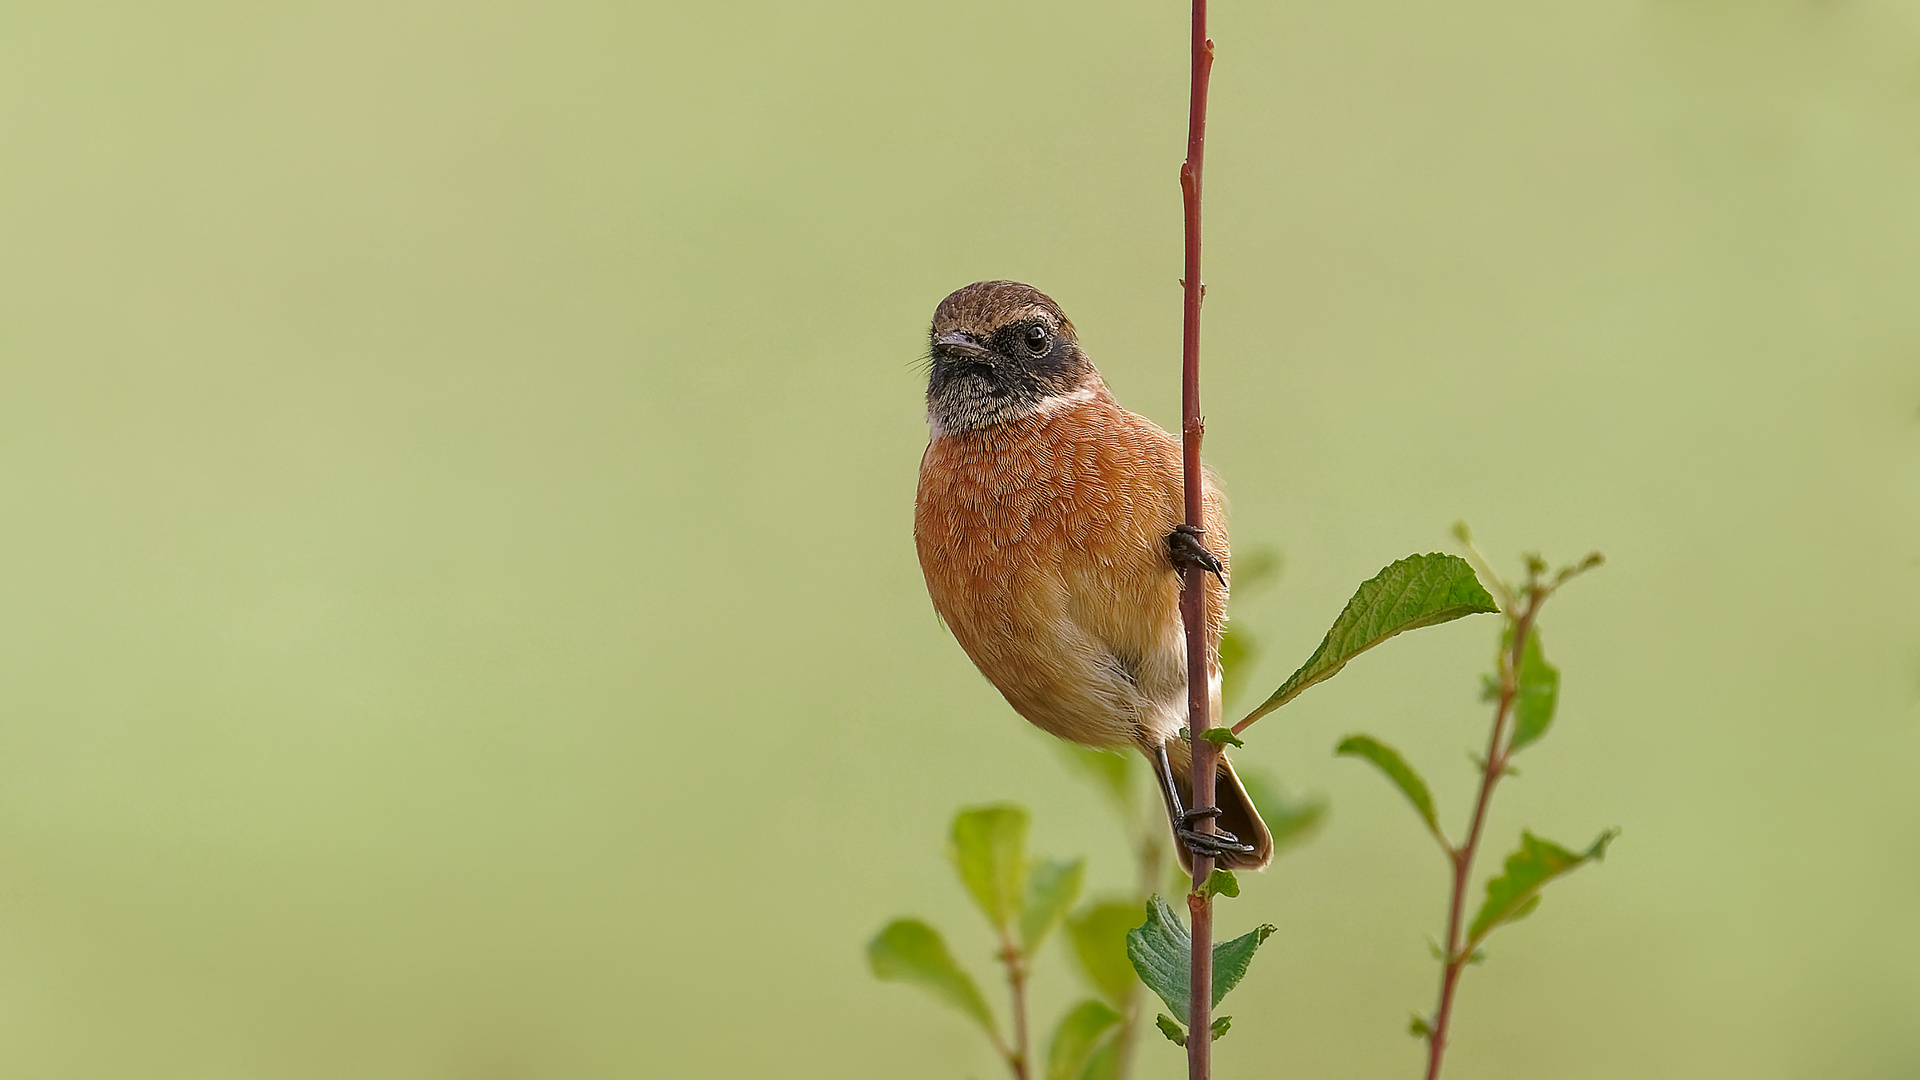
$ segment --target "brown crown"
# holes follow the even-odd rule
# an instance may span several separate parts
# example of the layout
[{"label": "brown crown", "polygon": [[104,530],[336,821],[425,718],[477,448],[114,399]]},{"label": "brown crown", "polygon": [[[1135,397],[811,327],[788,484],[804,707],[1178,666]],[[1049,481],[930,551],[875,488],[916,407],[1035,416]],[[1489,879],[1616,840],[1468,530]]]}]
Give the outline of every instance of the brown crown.
[{"label": "brown crown", "polygon": [[953,332],[968,333],[984,339],[1008,323],[1040,313],[1047,314],[1059,333],[1071,340],[1077,340],[1077,335],[1069,319],[1053,300],[1032,286],[1012,281],[984,281],[968,285],[948,295],[937,307],[933,319],[932,331],[936,335]]}]

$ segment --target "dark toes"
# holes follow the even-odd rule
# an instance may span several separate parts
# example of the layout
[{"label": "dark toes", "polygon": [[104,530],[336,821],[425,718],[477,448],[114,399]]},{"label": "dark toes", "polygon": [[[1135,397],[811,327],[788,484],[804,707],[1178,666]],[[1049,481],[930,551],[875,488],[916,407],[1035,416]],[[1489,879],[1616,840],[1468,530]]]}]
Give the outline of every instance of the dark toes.
[{"label": "dark toes", "polygon": [[1238,838],[1229,833],[1202,834],[1191,830],[1182,829],[1177,836],[1188,849],[1196,854],[1215,856],[1228,853],[1251,854],[1256,850],[1253,846],[1239,842]]},{"label": "dark toes", "polygon": [[1217,807],[1206,807],[1204,808],[1196,808],[1185,811],[1178,822],[1178,827],[1184,828],[1203,818],[1217,818],[1224,814],[1224,809]]},{"label": "dark toes", "polygon": [[1199,530],[1181,523],[1166,538],[1170,560],[1176,568],[1182,571],[1198,569],[1212,574],[1224,584],[1223,565],[1202,543]]}]

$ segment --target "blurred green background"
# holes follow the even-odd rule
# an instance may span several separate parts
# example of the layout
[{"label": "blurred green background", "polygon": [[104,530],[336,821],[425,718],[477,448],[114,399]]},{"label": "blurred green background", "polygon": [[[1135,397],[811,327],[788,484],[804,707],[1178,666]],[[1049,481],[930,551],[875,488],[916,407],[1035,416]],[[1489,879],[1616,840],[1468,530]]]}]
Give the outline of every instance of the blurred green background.
[{"label": "blurred green background", "polygon": [[[1123,842],[1098,800],[980,679],[929,610],[910,540],[926,318],[949,289],[988,276],[1030,280],[1064,304],[1123,404],[1175,422],[1185,5],[478,3],[8,4],[0,17],[0,1071],[19,1077],[382,1078],[995,1076],[998,1067],[963,1019],[867,975],[861,946],[894,913],[928,916],[983,977],[989,943],[944,862],[944,827],[957,805],[1012,798],[1032,807],[1039,850],[1088,856],[1094,892],[1126,884]],[[1234,614],[1265,646],[1255,681],[1272,686],[1308,653],[1357,581],[1469,519],[1489,552],[1611,557],[1555,603],[1544,629],[1565,680],[1558,723],[1496,805],[1488,864],[1527,826],[1571,845],[1621,825],[1608,862],[1574,876],[1466,976],[1451,1076],[1920,1077],[1920,5],[1856,0],[1483,1],[1457,5],[1219,4],[1208,196],[1207,448],[1233,499],[1236,541],[1280,548],[1285,577]],[[1398,641],[1259,726],[1240,758],[1332,803],[1324,832],[1226,906],[1225,926],[1280,925],[1234,1002],[1221,1076],[1414,1077],[1421,1056],[1405,1018],[1431,1004],[1444,868],[1393,791],[1331,745],[1360,728],[1396,742],[1425,770],[1458,829],[1486,716],[1474,697],[1496,625],[1473,619]],[[1037,975],[1043,1018],[1078,991],[1057,953]],[[1178,1076],[1178,1053],[1155,1039],[1141,1076]]]}]

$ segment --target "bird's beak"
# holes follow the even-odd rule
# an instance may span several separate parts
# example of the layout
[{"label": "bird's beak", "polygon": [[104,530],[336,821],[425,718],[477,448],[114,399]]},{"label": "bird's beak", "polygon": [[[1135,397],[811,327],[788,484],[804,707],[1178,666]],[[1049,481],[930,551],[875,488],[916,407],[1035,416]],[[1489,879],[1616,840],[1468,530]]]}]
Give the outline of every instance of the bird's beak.
[{"label": "bird's beak", "polygon": [[958,332],[940,335],[933,340],[932,351],[937,358],[947,360],[958,360],[962,359],[983,360],[990,358],[991,353],[968,335]]}]

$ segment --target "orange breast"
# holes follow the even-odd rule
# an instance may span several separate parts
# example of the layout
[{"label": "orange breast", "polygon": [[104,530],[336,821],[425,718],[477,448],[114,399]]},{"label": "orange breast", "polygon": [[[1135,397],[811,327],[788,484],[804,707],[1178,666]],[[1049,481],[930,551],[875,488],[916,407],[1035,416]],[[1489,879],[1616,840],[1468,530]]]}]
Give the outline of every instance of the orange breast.
[{"label": "orange breast", "polygon": [[[1054,734],[1092,746],[1157,745],[1185,722],[1184,637],[1177,610],[1179,579],[1167,559],[1165,537],[1181,519],[1180,449],[1176,440],[1153,423],[1120,408],[1098,384],[1084,399],[988,429],[936,435],[923,457],[915,519],[916,544],[932,602],[972,660],[1021,715]],[[1222,500],[1208,477],[1206,545],[1225,561],[1229,557]],[[1216,646],[1224,624],[1226,589],[1208,580],[1209,647]]]}]

